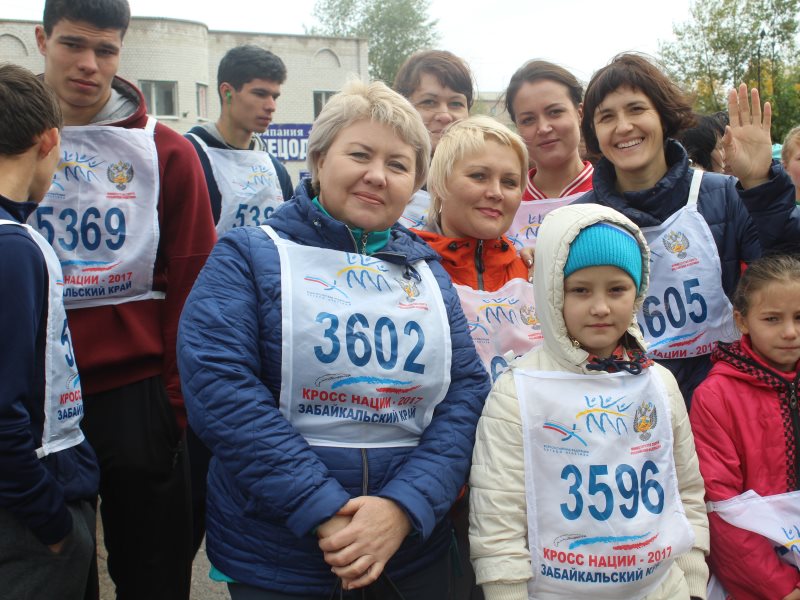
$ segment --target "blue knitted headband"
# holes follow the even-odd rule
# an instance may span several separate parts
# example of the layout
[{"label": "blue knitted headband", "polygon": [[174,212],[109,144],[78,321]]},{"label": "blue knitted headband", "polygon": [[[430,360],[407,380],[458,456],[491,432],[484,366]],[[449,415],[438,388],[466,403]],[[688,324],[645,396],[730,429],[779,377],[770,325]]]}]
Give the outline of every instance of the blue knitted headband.
[{"label": "blue knitted headband", "polygon": [[564,278],[581,269],[594,266],[615,266],[626,272],[633,280],[638,291],[640,289],[642,273],[642,255],[640,247],[635,237],[630,233],[622,228],[612,224],[601,222],[592,225],[582,230],[571,244],[568,258],[564,270]]}]

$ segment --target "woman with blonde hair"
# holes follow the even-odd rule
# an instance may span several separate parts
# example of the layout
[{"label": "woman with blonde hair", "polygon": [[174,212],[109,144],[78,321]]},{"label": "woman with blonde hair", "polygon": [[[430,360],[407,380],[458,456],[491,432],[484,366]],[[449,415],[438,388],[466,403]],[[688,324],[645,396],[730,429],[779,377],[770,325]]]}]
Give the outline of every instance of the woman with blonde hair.
[{"label": "woman with blonde hair", "polygon": [[[475,116],[451,125],[442,137],[431,164],[428,186],[431,196],[431,205],[426,230],[416,231],[442,258],[442,264],[452,278],[462,301],[478,351],[490,373],[496,376],[505,366],[504,354],[511,349],[519,355],[528,350],[533,342],[527,334],[534,335],[534,329],[517,327],[527,317],[532,318],[532,296],[527,267],[504,234],[519,206],[527,168],[527,151],[519,136],[491,117]],[[487,305],[497,308],[495,300],[501,297],[506,299],[500,303],[500,312],[507,311],[505,315],[486,313]],[[525,316],[518,313],[523,306],[527,307]]]},{"label": "woman with blonde hair", "polygon": [[[528,269],[504,234],[519,205],[528,162],[526,149],[520,137],[494,119],[484,116],[473,116],[450,125],[442,135],[431,163],[428,186],[431,197],[430,211],[425,231],[414,230],[442,257],[442,264],[452,278],[466,316],[470,334],[486,370],[495,378],[507,367],[506,353],[523,354],[539,340],[532,300],[532,288],[527,279]],[[459,551],[462,575],[454,580],[455,600],[482,599],[469,559],[468,530],[468,495],[464,494],[451,511]]]},{"label": "woman with blonde hair", "polygon": [[209,474],[207,551],[218,578],[227,581],[233,600],[326,599],[343,589],[345,597],[399,598],[439,600],[447,596],[451,529],[447,516],[469,469],[475,426],[490,383],[476,355],[458,299],[434,252],[396,222],[412,193],[422,185],[428,170],[431,142],[416,110],[382,83],[351,82],[327,103],[312,128],[308,148],[312,177],[262,228],[238,227],[219,240],[187,301],[181,322],[179,355],[189,422],[213,454]]}]

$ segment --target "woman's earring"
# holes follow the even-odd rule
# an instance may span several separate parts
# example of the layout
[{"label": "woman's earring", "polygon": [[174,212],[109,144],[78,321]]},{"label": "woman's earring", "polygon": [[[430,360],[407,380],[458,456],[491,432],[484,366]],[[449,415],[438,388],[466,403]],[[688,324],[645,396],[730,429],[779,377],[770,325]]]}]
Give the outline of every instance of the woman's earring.
[{"label": "woman's earring", "polygon": [[581,347],[581,343],[576,339],[571,336],[568,336],[570,340],[573,347],[576,348],[576,349]]}]

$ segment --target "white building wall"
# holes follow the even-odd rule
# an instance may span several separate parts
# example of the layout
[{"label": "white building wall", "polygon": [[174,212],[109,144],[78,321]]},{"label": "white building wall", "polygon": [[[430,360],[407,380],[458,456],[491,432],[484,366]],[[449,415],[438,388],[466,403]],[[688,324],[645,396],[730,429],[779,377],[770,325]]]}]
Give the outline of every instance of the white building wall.
[{"label": "white building wall", "polygon": [[11,62],[23,66],[36,73],[43,71],[43,59],[38,50],[35,39],[34,28],[38,23],[31,21],[13,21],[0,19],[0,62]]},{"label": "white building wall", "polygon": [[134,18],[125,36],[119,75],[141,87],[142,80],[159,81],[177,81],[176,115],[172,117],[160,115],[158,120],[184,133],[197,122],[196,83],[210,84],[208,69],[208,29],[204,24],[195,22],[150,18]]},{"label": "white building wall", "polygon": [[[205,24],[193,21],[147,17],[133,17],[125,37],[119,71],[120,76],[139,85],[142,80],[177,82],[178,97],[175,116],[158,116],[161,122],[183,133],[200,121],[197,110],[197,84],[208,85],[207,104],[208,120],[215,121],[219,115],[216,75],[218,62],[229,49],[242,44],[254,44],[269,50],[281,57],[287,68],[287,79],[283,86],[274,121],[278,125],[284,123],[311,125],[314,118],[314,91],[337,91],[351,75],[367,82],[368,76],[367,44],[365,40],[326,37],[246,32],[210,31]],[[19,64],[37,73],[43,71],[43,59],[36,46],[34,29],[38,22],[0,19],[0,60]],[[299,172],[306,169],[305,162],[287,161],[286,165],[294,182],[298,181]]]}]

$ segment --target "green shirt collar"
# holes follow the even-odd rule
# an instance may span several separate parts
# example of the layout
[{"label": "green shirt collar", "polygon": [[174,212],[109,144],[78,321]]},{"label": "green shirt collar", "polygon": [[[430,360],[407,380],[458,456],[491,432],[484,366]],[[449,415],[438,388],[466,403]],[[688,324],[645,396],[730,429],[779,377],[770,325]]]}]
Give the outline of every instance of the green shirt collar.
[{"label": "green shirt collar", "polygon": [[[356,242],[357,252],[371,255],[379,251],[385,247],[390,238],[390,228],[385,230],[366,233],[366,238],[364,229],[347,226]],[[335,218],[320,204],[318,196],[313,198],[312,202],[325,214],[330,217]]]}]

